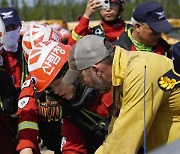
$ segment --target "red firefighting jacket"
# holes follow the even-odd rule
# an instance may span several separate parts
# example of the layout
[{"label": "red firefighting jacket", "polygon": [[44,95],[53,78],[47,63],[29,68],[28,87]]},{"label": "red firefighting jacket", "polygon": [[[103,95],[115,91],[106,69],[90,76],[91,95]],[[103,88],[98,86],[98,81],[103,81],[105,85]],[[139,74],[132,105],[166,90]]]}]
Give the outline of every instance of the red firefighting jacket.
[{"label": "red firefighting jacket", "polygon": [[[85,132],[80,129],[79,126],[75,125],[68,117],[64,117],[63,122],[61,128],[61,135],[63,136],[61,145],[62,151],[63,154],[71,154],[69,153],[75,154],[79,153],[83,154],[87,154],[88,152],[88,144],[92,144],[90,143],[89,143]],[[110,112],[112,105],[112,99],[111,92],[108,92],[103,95],[102,94],[93,102],[88,105],[88,109],[93,112],[98,114],[105,118],[110,114]]]},{"label": "red firefighting jacket", "polygon": [[20,56],[22,52],[21,45],[18,46],[18,51],[15,53],[4,50],[3,57],[3,59],[5,63],[5,67],[8,73],[13,77],[14,83],[15,88],[20,88],[21,86],[21,81],[22,71],[22,67],[20,61],[21,56],[20,58]]},{"label": "red firefighting jacket", "polygon": [[38,107],[36,103],[35,96],[35,88],[33,83],[30,77],[27,77],[25,82],[24,82],[22,86],[22,90],[19,97],[18,102],[18,109],[17,113],[18,117],[18,143],[17,150],[19,151],[25,148],[31,148],[35,151],[32,151],[36,154],[41,153],[39,152],[38,141],[39,132],[38,123]]},{"label": "red firefighting jacket", "polygon": [[116,23],[112,24],[109,24],[105,23],[102,19],[101,24],[93,28],[90,28],[89,25],[90,20],[82,16],[79,21],[79,23],[76,27],[72,32],[69,39],[68,44],[72,46],[72,45],[82,37],[89,34],[93,34],[100,35],[104,36],[109,39],[110,42],[112,42],[116,40],[118,36],[120,36],[123,31],[124,33],[125,29],[125,25],[124,21],[120,18]]}]

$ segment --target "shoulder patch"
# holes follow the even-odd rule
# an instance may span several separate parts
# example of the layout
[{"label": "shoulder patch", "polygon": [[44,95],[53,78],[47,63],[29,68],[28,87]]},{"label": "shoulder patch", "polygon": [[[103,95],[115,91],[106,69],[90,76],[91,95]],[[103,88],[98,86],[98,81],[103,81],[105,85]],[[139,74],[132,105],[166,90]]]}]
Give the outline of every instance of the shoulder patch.
[{"label": "shoulder patch", "polygon": [[18,101],[18,107],[21,109],[25,107],[28,103],[30,98],[28,97],[24,97]]},{"label": "shoulder patch", "polygon": [[31,82],[31,79],[27,80],[23,83],[23,84],[21,88],[21,90],[24,88],[29,87]]},{"label": "shoulder patch", "polygon": [[180,75],[176,73],[172,68],[171,70],[170,70],[158,79],[158,84],[160,88],[164,91],[168,91],[178,88],[180,88]]}]

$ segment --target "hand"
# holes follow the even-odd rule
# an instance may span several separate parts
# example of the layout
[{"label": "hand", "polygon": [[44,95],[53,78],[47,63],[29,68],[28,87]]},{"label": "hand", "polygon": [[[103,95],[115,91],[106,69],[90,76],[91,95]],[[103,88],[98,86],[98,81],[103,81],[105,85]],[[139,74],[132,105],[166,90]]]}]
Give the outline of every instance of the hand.
[{"label": "hand", "polygon": [[33,152],[31,148],[25,148],[21,150],[20,153],[21,154],[33,154]]},{"label": "hand", "polygon": [[102,6],[101,2],[98,0],[89,0],[87,4],[85,12],[83,16],[89,19],[90,19],[90,18],[93,14],[95,12],[100,9],[97,9]]}]

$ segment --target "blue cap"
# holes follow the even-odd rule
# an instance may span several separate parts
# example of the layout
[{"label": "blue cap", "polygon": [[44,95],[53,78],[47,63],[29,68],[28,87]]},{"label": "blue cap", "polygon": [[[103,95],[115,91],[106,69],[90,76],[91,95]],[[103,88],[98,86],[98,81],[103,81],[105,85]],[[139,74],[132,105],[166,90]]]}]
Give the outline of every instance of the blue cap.
[{"label": "blue cap", "polygon": [[139,4],[138,5],[134,11],[133,13],[133,17],[136,21],[144,23],[146,23],[155,31],[160,33],[169,31],[172,27],[172,26],[167,20],[165,17],[165,14],[163,8],[161,4],[156,2],[143,2]]},{"label": "blue cap", "polygon": [[17,12],[14,8],[9,7],[7,8],[1,8],[0,11],[0,15],[6,27],[10,25],[14,25],[21,26],[21,21]]}]

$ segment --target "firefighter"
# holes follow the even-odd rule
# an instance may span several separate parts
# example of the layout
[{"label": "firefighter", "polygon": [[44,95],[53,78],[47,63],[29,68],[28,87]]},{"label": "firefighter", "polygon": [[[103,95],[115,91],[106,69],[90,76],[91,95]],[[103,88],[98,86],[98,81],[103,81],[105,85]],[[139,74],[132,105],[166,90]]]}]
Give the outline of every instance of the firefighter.
[{"label": "firefighter", "polygon": [[5,25],[6,30],[7,34],[6,41],[4,45],[3,53],[3,57],[5,62],[5,65],[6,69],[12,77],[13,78],[14,86],[16,87],[17,91],[20,91],[21,83],[21,79],[22,67],[20,62],[22,50],[21,42],[19,42],[20,32],[21,26],[21,21],[19,17],[18,12],[13,8],[9,7],[7,8],[1,8],[0,11],[0,15]]},{"label": "firefighter", "polygon": [[[31,55],[30,53],[29,59],[28,68],[30,75],[23,84],[21,93],[19,97],[18,106],[18,111],[17,113],[19,118],[18,123],[18,129],[19,133],[18,137],[19,141],[18,143],[17,150],[21,153],[25,153],[27,154],[28,152],[35,153],[41,153],[39,152],[38,141],[39,132],[38,123],[38,114],[39,112],[35,97],[35,91],[40,92],[46,88],[61,69],[66,62],[71,48],[68,46],[55,42],[45,41],[47,42],[40,43],[36,46],[36,50],[32,50]],[[34,76],[33,78],[34,74],[36,74],[35,77]]]},{"label": "firefighter", "polygon": [[0,56],[0,86],[1,84],[0,89],[0,131],[2,132],[0,136],[1,145],[0,146],[0,153],[5,154],[13,154],[17,153],[16,148],[16,136],[15,138],[16,133],[13,131],[17,128],[12,127],[12,121],[11,115],[14,114],[15,114],[17,107],[17,95],[16,90],[13,84],[12,78],[11,77],[4,66],[4,60],[2,55],[2,50],[6,41],[5,39],[7,34],[6,32],[4,23],[2,19],[0,17],[0,34],[1,32],[0,41],[0,51],[1,49]]},{"label": "firefighter", "polygon": [[[123,6],[125,2],[123,1],[125,0],[110,0],[110,7],[105,9],[99,9],[100,6],[102,6],[101,2],[97,0],[88,0],[88,1],[85,12],[84,13],[82,17],[80,18],[79,23],[72,32],[68,42],[71,46],[82,37],[89,34],[94,34],[107,37],[111,42],[116,40],[118,36],[120,36],[123,31],[124,33],[125,29],[125,23],[121,17],[120,15],[123,10],[124,10]],[[90,28],[89,25],[90,20],[91,16],[97,11],[99,11],[99,13],[102,19],[100,25]]]},{"label": "firefighter", "polygon": [[162,5],[156,2],[144,2],[138,4],[133,13],[132,22],[133,27],[129,28],[127,32],[121,33],[123,34],[119,36],[117,40],[112,43],[119,46],[120,46],[127,50],[132,51],[140,51],[151,52],[167,56],[167,57],[171,58],[171,54],[169,51],[170,47],[171,47],[161,36],[162,33],[167,32],[172,28],[172,26],[168,21],[165,16],[165,14]]}]

